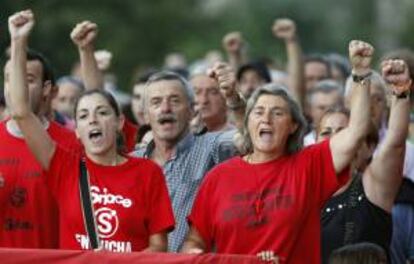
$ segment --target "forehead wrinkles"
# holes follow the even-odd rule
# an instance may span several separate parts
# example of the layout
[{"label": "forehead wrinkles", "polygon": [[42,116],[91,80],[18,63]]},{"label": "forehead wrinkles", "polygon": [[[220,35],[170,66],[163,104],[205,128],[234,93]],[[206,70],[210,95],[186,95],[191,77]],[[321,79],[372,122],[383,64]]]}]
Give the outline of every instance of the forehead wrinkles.
[{"label": "forehead wrinkles", "polygon": [[163,96],[167,96],[173,94],[179,95],[184,97],[185,95],[184,89],[179,81],[173,80],[160,80],[162,81],[157,81],[149,84],[146,88],[146,94],[151,97],[152,96],[158,96],[162,95]]},{"label": "forehead wrinkles", "polygon": [[287,110],[285,111],[290,112],[290,109],[288,103],[282,97],[273,95],[263,95],[259,97],[253,107],[253,109],[256,108],[261,107],[267,109],[267,108],[272,109],[277,108]]},{"label": "forehead wrinkles", "polygon": [[152,98],[168,98],[173,96],[177,96],[182,99],[182,103],[191,108],[191,105],[184,89],[185,89],[179,81],[175,80],[160,80],[162,81],[157,81],[149,84],[145,87],[143,101],[144,101],[145,109],[149,109],[148,104]]}]

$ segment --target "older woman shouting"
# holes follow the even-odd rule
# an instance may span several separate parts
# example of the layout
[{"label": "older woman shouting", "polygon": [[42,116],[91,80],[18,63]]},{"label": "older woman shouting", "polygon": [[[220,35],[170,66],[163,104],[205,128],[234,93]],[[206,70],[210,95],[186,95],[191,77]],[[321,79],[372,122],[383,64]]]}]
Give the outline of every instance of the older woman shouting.
[{"label": "older woman shouting", "polygon": [[191,230],[182,251],[189,253],[198,253],[210,251],[215,248],[218,253],[245,254],[258,255],[263,259],[281,263],[320,263],[320,211],[324,203],[340,186],[337,175],[347,167],[355,154],[360,141],[364,138],[368,130],[370,116],[368,91],[369,77],[371,73],[370,65],[373,52],[372,46],[362,41],[352,41],[349,45],[349,55],[353,68],[355,93],[352,101],[350,126],[327,141],[302,149],[302,138],[305,127],[305,122],[299,106],[284,88],[274,85],[265,86],[255,91],[247,103],[244,137],[247,155],[234,158],[217,166],[210,172],[200,189],[189,218]]}]

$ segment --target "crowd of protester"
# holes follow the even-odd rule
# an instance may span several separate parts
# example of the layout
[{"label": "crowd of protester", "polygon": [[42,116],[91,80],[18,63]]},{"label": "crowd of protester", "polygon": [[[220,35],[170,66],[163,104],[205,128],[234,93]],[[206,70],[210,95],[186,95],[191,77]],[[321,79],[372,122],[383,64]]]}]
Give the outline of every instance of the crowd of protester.
[{"label": "crowd of protester", "polygon": [[[276,19],[268,32],[286,45],[287,64],[285,68],[276,67],[271,59],[250,59],[246,51],[242,32],[229,32],[221,41],[227,58],[212,50],[202,59],[189,65],[181,53],[168,54],[164,67],[140,69],[129,95],[117,88],[116,78],[110,71],[112,54],[105,50],[95,51],[99,26],[91,21],[79,22],[69,36],[79,52],[79,61],[71,74],[55,79],[52,64],[41,53],[29,48],[29,39],[35,23],[35,16],[29,9],[10,15],[8,23],[11,42],[4,68],[4,91],[0,101],[0,247],[96,250],[119,252],[141,251],[192,254],[209,253],[255,255],[267,263],[414,263],[414,147],[411,142],[410,112],[413,102],[414,53],[408,50],[398,50],[376,55],[373,45],[361,40],[350,40],[346,57],[336,54],[302,54],[301,45],[294,21],[286,18]],[[377,68],[373,61],[374,55],[382,58]]]}]

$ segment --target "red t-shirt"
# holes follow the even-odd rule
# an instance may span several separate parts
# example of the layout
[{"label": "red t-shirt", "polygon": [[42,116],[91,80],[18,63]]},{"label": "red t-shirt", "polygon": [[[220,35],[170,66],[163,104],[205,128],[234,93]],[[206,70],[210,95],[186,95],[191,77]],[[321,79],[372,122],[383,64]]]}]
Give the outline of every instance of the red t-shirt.
[{"label": "red t-shirt", "polygon": [[[146,159],[127,157],[127,161],[123,164],[118,166],[101,166],[86,158],[86,165],[90,178],[91,194],[99,236],[105,249],[110,251],[121,252],[140,251],[149,246],[149,236],[156,233],[172,231],[174,224],[174,219],[164,177],[161,168],[151,161]],[[67,249],[89,249],[89,241],[85,231],[79,191],[79,169],[80,153],[70,153],[62,148],[57,147],[51,162],[47,179],[50,188],[57,198],[60,211],[60,247]]]},{"label": "red t-shirt", "polygon": [[123,138],[125,142],[124,143],[126,148],[126,152],[128,153],[133,151],[135,148],[137,138],[138,128],[137,126],[127,119],[126,118],[122,129]]},{"label": "red t-shirt", "polygon": [[[49,190],[45,184],[41,166],[34,157],[23,139],[12,135],[7,130],[6,125],[6,121],[0,123],[0,247],[41,248],[58,248],[58,208]],[[71,149],[80,148],[74,133],[62,127],[54,122],[50,122],[47,132],[56,142],[66,148]]]},{"label": "red t-shirt", "polygon": [[193,206],[189,221],[198,231],[206,243],[209,251],[215,245],[218,253],[243,254],[255,254],[264,250],[273,250],[281,259],[281,263],[320,263],[320,211],[324,203],[338,187],[338,184],[329,147],[329,140],[322,143],[310,146],[296,154],[282,157],[275,160],[259,164],[249,164],[241,158],[237,157],[220,164],[208,173],[200,189]]}]

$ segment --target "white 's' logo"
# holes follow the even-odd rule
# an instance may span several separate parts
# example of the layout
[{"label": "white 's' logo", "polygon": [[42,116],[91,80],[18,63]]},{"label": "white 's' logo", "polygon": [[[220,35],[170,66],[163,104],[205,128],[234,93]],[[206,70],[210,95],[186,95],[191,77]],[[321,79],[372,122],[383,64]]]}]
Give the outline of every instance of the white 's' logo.
[{"label": "white 's' logo", "polygon": [[116,233],[119,226],[119,222],[116,211],[109,208],[103,207],[95,211],[95,217],[97,222],[97,226],[99,234],[100,237],[105,238],[109,238],[113,236]]}]

